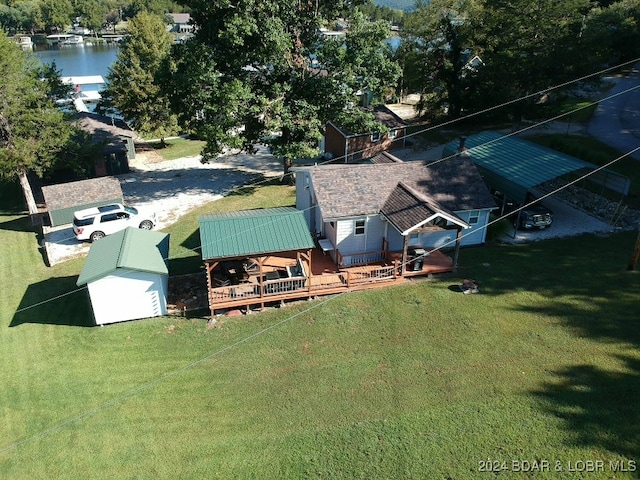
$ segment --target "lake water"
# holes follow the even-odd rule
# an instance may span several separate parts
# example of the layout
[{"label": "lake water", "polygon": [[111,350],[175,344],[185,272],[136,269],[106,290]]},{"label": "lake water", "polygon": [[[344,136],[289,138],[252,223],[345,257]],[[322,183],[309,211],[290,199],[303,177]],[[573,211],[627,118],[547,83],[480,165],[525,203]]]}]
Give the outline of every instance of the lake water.
[{"label": "lake water", "polygon": [[52,47],[38,46],[34,53],[39,58],[42,63],[51,63],[55,61],[57,70],[60,71],[62,76],[79,76],[100,75],[104,78],[107,75],[109,67],[113,64],[117,56],[118,50],[118,45],[87,45]]}]

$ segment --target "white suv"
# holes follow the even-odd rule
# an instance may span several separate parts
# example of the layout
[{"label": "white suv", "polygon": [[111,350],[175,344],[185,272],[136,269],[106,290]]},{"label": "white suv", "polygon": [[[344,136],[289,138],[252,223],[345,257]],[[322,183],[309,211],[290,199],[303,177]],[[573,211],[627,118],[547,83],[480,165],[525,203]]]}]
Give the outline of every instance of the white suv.
[{"label": "white suv", "polygon": [[73,230],[75,235],[78,240],[89,240],[93,242],[102,238],[107,235],[123,230],[130,226],[150,230],[154,227],[156,218],[155,213],[146,214],[133,207],[127,206],[120,204],[111,204],[102,206],[90,208],[74,212]]}]

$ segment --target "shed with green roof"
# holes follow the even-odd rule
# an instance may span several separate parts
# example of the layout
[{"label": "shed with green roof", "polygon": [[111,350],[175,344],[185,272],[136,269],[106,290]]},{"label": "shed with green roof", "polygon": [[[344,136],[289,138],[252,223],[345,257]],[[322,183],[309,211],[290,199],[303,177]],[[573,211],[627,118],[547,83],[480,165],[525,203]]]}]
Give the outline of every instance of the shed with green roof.
[{"label": "shed with green roof", "polygon": [[138,229],[130,227],[93,243],[77,282],[78,286],[87,286],[96,324],[101,325],[136,319],[167,315],[168,278],[167,262],[169,247],[169,235],[165,233]]}]

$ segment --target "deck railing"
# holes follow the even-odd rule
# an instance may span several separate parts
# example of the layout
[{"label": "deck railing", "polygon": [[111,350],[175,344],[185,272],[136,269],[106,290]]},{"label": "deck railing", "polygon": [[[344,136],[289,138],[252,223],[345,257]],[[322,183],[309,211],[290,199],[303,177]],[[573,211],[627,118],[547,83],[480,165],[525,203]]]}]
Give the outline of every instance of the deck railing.
[{"label": "deck railing", "polygon": [[387,281],[395,279],[397,275],[397,265],[391,265],[389,266],[381,266],[375,269],[369,269],[361,271],[349,269],[346,269],[344,273],[346,280],[347,286],[350,287],[362,284],[383,281]]},{"label": "deck railing", "polygon": [[338,249],[336,252],[338,266],[341,268],[346,268],[356,266],[369,265],[384,261],[385,257],[385,251],[375,251],[343,255]]}]

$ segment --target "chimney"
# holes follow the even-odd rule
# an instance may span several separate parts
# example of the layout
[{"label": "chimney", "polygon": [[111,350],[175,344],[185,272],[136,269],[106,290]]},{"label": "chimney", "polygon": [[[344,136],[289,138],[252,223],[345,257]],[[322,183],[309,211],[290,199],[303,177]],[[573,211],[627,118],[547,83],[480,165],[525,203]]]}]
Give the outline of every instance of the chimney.
[{"label": "chimney", "polygon": [[468,158],[470,157],[468,150],[465,145],[466,140],[466,136],[461,136],[459,140],[459,145],[457,149],[457,154],[459,157],[463,157]]}]

